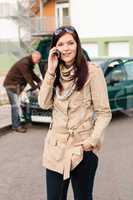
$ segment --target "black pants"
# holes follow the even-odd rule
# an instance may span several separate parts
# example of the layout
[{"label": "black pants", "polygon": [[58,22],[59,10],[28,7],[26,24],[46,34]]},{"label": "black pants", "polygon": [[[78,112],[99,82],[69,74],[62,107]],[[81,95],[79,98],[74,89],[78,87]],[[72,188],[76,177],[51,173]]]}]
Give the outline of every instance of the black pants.
[{"label": "black pants", "polygon": [[92,195],[93,191],[93,186],[95,174],[97,168],[98,162],[98,158],[92,151],[88,152],[84,152],[83,160],[80,163],[75,169],[71,171],[71,173],[70,178],[64,181],[63,179],[63,175],[60,174],[56,172],[46,169],[46,173],[47,189],[47,200],[67,200],[67,192],[70,180],[71,180],[73,190],[74,194],[74,200],[91,200],[93,199]]}]

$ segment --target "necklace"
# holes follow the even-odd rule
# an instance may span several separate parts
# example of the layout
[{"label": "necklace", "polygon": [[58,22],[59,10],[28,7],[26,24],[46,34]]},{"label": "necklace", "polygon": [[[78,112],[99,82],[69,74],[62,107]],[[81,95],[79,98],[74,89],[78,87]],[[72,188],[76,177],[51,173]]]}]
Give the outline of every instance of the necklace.
[{"label": "necklace", "polygon": [[72,95],[76,87],[76,82],[74,81],[70,88],[65,90],[64,93],[64,95],[62,95],[61,96],[59,87],[56,87],[56,91],[55,89],[56,93],[56,95],[59,100],[65,100]]},{"label": "necklace", "polygon": [[60,67],[60,72],[62,80],[67,81],[69,81],[73,79],[74,77],[75,71],[74,70],[74,66],[72,65],[71,67],[67,68],[62,64]]}]

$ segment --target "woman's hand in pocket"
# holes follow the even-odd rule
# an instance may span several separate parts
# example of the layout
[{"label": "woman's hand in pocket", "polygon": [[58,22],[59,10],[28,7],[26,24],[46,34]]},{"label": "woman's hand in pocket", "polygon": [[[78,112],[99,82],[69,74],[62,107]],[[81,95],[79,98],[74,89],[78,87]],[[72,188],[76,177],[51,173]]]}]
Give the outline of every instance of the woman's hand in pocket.
[{"label": "woman's hand in pocket", "polygon": [[85,148],[83,144],[82,146],[84,151],[93,151],[94,147],[92,146],[86,147]]},{"label": "woman's hand in pocket", "polygon": [[85,151],[90,151],[94,150],[94,148],[91,144],[80,142],[81,143],[76,143],[75,146],[82,146],[84,152]]}]

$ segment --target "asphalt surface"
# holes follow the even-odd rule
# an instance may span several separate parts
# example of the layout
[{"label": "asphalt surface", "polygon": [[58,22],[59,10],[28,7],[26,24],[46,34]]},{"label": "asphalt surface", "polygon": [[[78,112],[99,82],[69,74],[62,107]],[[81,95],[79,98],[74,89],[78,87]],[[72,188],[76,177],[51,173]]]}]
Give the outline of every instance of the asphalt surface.
[{"label": "asphalt surface", "polygon": [[[42,156],[44,140],[48,129],[48,125],[40,124],[33,124],[26,134],[18,133],[14,132],[10,130],[4,130],[2,135],[0,137],[0,200],[46,200],[45,170],[42,166]],[[99,164],[95,180],[94,191],[94,200],[133,200],[133,175],[132,171],[133,167],[133,158],[132,154],[133,150],[133,124],[132,126],[133,118],[129,117],[121,113],[117,113],[119,114],[114,115],[111,123],[105,132],[105,138],[103,146],[100,155],[99,160]],[[73,196],[71,186],[70,186],[68,194],[68,200],[73,200]]]}]

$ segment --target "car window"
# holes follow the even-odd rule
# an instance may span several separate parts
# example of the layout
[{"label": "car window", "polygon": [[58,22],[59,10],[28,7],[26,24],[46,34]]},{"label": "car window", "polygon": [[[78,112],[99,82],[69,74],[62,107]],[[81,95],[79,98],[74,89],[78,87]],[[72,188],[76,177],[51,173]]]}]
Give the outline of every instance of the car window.
[{"label": "car window", "polygon": [[122,68],[122,65],[119,64],[118,66],[116,63],[114,67],[110,66],[112,67],[108,67],[108,69],[106,73],[106,78],[105,76],[106,80],[106,81],[108,85],[111,84],[118,83],[126,79],[125,74]]},{"label": "car window", "polygon": [[128,61],[130,62],[127,62],[124,64],[127,75],[127,80],[133,80],[133,61]]},{"label": "car window", "polygon": [[106,76],[111,72],[115,69],[113,68],[115,68],[121,64],[121,61],[119,60],[112,60],[114,61],[110,61],[108,62],[107,60],[106,67],[105,76]]},{"label": "car window", "polygon": [[109,66],[107,67],[112,67],[113,68],[120,64],[120,62],[116,60],[114,61],[113,61],[107,65]]}]

